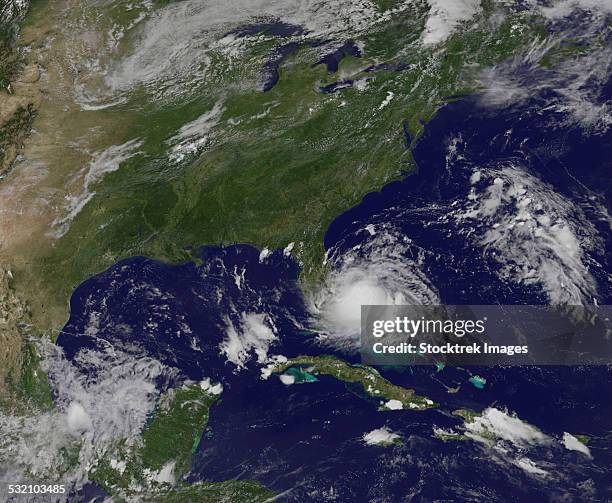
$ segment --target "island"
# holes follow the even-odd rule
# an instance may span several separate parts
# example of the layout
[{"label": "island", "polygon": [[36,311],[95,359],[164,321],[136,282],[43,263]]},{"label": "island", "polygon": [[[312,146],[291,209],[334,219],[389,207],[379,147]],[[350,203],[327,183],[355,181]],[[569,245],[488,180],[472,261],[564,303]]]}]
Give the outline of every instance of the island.
[{"label": "island", "polygon": [[[405,409],[421,411],[439,406],[431,399],[417,395],[414,390],[395,385],[384,378],[372,367],[360,365],[352,365],[334,356],[324,355],[322,356],[299,356],[278,364],[273,370],[285,384],[294,383],[293,379],[287,380],[285,376],[293,376],[306,374],[312,376],[327,375],[344,382],[361,384],[365,392],[372,397],[380,400],[380,410],[398,410]],[[316,382],[311,379],[303,379],[298,382]]]}]

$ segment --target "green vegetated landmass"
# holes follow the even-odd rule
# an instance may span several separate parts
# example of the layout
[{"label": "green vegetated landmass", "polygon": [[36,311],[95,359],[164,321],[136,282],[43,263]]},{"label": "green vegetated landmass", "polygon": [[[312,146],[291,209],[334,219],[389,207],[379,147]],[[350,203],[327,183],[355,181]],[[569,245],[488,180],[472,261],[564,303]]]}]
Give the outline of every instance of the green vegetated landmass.
[{"label": "green vegetated landmass", "polygon": [[[481,421],[477,420],[487,413],[487,409],[480,413],[470,409],[462,408],[452,412],[453,415],[463,418],[463,432],[455,436],[452,432],[446,432],[450,434],[442,440],[464,440],[468,439],[485,441],[491,443],[499,439],[501,430],[497,430],[495,424],[489,420]],[[523,421],[514,414],[510,416],[514,421],[521,421],[525,427],[530,429],[533,434],[541,435],[542,439],[547,438],[538,428]],[[446,436],[442,433],[442,437]]]},{"label": "green vegetated landmass", "polygon": [[11,374],[6,375],[8,388],[0,398],[0,410],[6,410],[14,414],[27,414],[33,411],[44,411],[53,409],[53,399],[46,373],[40,367],[40,358],[37,353],[35,346],[32,342],[27,341],[23,345],[21,352],[21,359],[18,377]]},{"label": "green vegetated landmass", "polygon": [[481,416],[482,414],[477,412],[470,409],[458,409],[452,412],[453,415],[461,417],[465,420],[465,422],[469,423],[473,421],[477,418]]},{"label": "green vegetated landmass", "polygon": [[395,385],[385,379],[373,368],[366,366],[350,364],[333,356],[299,356],[277,365],[274,369],[274,373],[281,374],[293,367],[304,367],[309,374],[320,375],[327,375],[344,382],[361,384],[365,392],[372,397],[383,400],[398,400],[404,409],[415,410],[422,410],[437,407],[437,404],[428,398],[417,395],[414,390]]},{"label": "green vegetated landmass", "polygon": [[24,107],[19,107],[7,121],[0,125],[0,180],[7,168],[6,164],[7,152],[13,146],[21,144],[29,133],[31,129],[32,123],[36,114],[35,108],[33,104],[29,104]]},{"label": "green vegetated landmass", "polygon": [[[458,432],[452,429],[434,428],[434,437],[445,442],[450,441],[463,441],[468,440],[471,438],[463,432]],[[452,412],[453,415],[460,417],[464,420],[464,424],[468,424],[483,415],[470,409],[458,409]],[[494,441],[497,437],[493,432],[483,431],[478,435],[484,439]]]},{"label": "green vegetated landmass", "polygon": [[110,494],[122,500],[136,495],[152,502],[217,501],[240,502],[263,501],[272,497],[273,493],[256,482],[240,481],[185,483],[180,480],[189,470],[192,456],[198,446],[208,420],[210,408],[219,397],[196,384],[171,391],[161,399],[152,417],[138,440],[134,443],[123,442],[98,462],[90,471],[90,478]]},{"label": "green vegetated landmass", "polygon": [[[185,248],[209,244],[251,243],[259,247],[284,247],[290,242],[303,243],[297,258],[303,262],[303,280],[307,284],[320,277],[324,253],[323,236],[330,222],[369,193],[414,169],[411,149],[428,121],[449,96],[469,92],[475,69],[501,62],[539,35],[538,23],[526,15],[512,15],[499,25],[482,18],[471,30],[453,34],[445,44],[434,49],[418,45],[427,10],[419,3],[376,27],[360,41],[365,46],[363,58],[345,57],[336,73],[328,73],[324,65],[313,65],[320,56],[320,48],[305,45],[279,65],[280,81],[268,92],[262,92],[256,85],[272,49],[285,41],[267,38],[253,43],[240,63],[226,61],[224,54],[211,53],[211,74],[200,94],[176,103],[158,103],[146,97],[146,91],[136,92],[129,106],[135,116],[128,138],[143,138],[142,154],[124,162],[119,170],[109,174],[95,187],[96,195],[74,220],[68,233],[25,273],[45,296],[44,302],[34,302],[35,317],[60,325],[64,320],[60,314],[48,312],[52,305],[61,313],[74,286],[123,257],[141,254],[176,261],[192,258]],[[223,112],[212,131],[205,151],[176,163],[168,159],[169,141],[181,126],[210,110],[218,100],[223,103]],[[361,83],[329,94],[320,91],[324,85],[348,79]],[[390,69],[364,70],[380,63],[403,66],[401,72]]]},{"label": "green vegetated landmass", "polygon": [[[439,428],[434,428],[434,437],[443,441],[459,441],[468,440],[471,438],[464,433],[455,431],[451,429],[448,430]],[[464,421],[464,425],[470,423],[481,416],[482,414],[469,409],[456,409],[451,413],[455,416],[461,417]],[[481,437],[490,440],[495,440],[496,436],[490,432],[482,432]]]},{"label": "green vegetated landmass", "polygon": [[15,387],[18,391],[18,399],[39,410],[48,410],[53,408],[53,399],[46,373],[40,367],[40,358],[33,343],[27,341],[23,354],[24,358],[21,368],[21,378],[19,384]]},{"label": "green vegetated landmass", "polygon": [[573,436],[581,442],[583,444],[587,446],[591,439],[590,436],[583,434],[574,434]]},{"label": "green vegetated landmass", "polygon": [[[25,14],[25,9],[17,6],[15,2],[4,0],[0,0],[0,101],[5,95],[13,93],[11,84],[18,76],[23,66],[23,57],[16,44],[19,31],[19,23]],[[5,175],[13,160],[17,151],[30,131],[35,114],[35,108],[33,103],[18,107],[10,116],[6,117],[7,110],[0,106],[0,181]]]},{"label": "green vegetated landmass", "polygon": [[9,85],[18,71],[19,65],[19,55],[13,50],[12,43],[13,38],[11,29],[6,29],[6,25],[0,24],[0,88],[4,90],[8,88]]}]

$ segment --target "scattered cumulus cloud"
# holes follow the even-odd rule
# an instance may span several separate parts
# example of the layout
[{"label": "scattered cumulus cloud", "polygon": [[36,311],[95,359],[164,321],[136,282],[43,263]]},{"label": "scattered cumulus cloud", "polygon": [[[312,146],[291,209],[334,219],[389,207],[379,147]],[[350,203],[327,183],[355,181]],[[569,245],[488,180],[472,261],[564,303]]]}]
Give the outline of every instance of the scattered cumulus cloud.
[{"label": "scattered cumulus cloud", "polygon": [[255,353],[258,363],[263,364],[267,363],[268,357],[268,351],[272,343],[278,339],[275,332],[274,326],[268,315],[263,313],[244,313],[241,317],[239,322],[236,323],[226,317],[226,336],[219,346],[221,354],[224,354],[228,361],[235,365],[239,369],[244,368],[246,363],[251,359],[253,353]]},{"label": "scattered cumulus cloud", "polygon": [[524,447],[536,445],[547,445],[551,443],[552,439],[533,426],[523,421],[518,417],[492,407],[489,407],[483,411],[481,415],[465,423],[466,435],[477,440],[486,441],[493,436],[499,439],[504,440],[519,447]]},{"label": "scattered cumulus cloud", "polygon": [[371,445],[385,445],[390,444],[397,440],[401,438],[399,434],[393,432],[386,427],[380,427],[382,428],[375,429],[363,435],[362,439],[366,444]]},{"label": "scattered cumulus cloud", "polygon": [[199,153],[209,140],[209,134],[211,130],[218,122],[223,112],[223,106],[222,101],[218,101],[210,111],[206,112],[196,119],[182,126],[173,137],[167,141],[171,146],[168,155],[173,162],[180,162],[186,157]]},{"label": "scattered cumulus cloud", "polygon": [[538,285],[543,289],[552,304],[589,304],[597,295],[596,283],[589,270],[586,252],[597,243],[597,232],[576,205],[518,164],[508,164],[498,168],[480,168],[475,170],[472,176],[472,187],[465,203],[458,209],[453,210],[452,217],[499,265],[498,273],[503,279],[529,285]]}]

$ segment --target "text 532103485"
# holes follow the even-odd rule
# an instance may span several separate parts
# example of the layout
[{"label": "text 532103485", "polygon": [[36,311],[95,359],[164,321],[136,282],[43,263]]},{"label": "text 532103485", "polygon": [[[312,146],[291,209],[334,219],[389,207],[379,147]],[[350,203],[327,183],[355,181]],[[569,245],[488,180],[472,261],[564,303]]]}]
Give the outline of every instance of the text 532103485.
[{"label": "text 532103485", "polygon": [[61,484],[9,484],[7,487],[7,492],[10,494],[62,494],[66,492],[65,485]]}]

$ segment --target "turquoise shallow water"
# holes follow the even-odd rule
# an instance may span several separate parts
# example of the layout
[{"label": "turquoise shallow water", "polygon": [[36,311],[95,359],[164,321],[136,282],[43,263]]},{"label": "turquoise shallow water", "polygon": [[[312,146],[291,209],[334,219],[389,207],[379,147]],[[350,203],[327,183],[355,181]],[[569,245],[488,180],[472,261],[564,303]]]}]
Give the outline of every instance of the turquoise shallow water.
[{"label": "turquoise shallow water", "polygon": [[479,389],[484,389],[484,388],[486,384],[486,379],[482,377],[478,376],[472,376],[469,380],[470,383],[475,387]]},{"label": "turquoise shallow water", "polygon": [[314,375],[310,373],[304,367],[295,366],[297,367],[292,367],[288,369],[285,373],[294,377],[296,384],[317,382],[318,378]]}]

